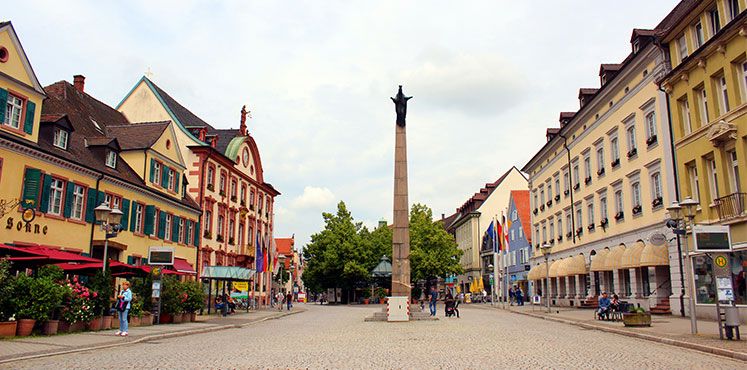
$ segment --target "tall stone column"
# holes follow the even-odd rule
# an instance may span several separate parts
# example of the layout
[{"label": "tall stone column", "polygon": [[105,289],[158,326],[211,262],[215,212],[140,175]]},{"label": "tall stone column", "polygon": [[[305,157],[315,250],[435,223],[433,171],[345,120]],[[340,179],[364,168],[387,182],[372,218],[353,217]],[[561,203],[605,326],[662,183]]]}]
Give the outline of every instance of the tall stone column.
[{"label": "tall stone column", "polygon": [[406,138],[406,126],[405,121],[407,102],[411,97],[404,97],[401,84],[396,98],[392,98],[397,114],[395,144],[395,149],[393,219],[392,286],[392,296],[404,296],[409,298],[411,294],[410,271],[410,261],[409,212],[408,189],[407,153]]}]

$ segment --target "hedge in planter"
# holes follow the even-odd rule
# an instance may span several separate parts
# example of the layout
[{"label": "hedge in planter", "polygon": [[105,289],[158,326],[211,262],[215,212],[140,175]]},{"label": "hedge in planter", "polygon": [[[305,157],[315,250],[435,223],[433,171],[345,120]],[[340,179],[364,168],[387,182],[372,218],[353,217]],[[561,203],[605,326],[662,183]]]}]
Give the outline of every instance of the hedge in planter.
[{"label": "hedge in planter", "polygon": [[94,313],[91,301],[92,298],[98,298],[98,292],[92,292],[86,287],[75,281],[66,283],[67,291],[64,306],[62,313],[63,320],[68,324],[73,324],[81,322],[87,323],[93,318]]},{"label": "hedge in planter", "polygon": [[32,319],[41,322],[49,320],[53,312],[62,302],[65,292],[64,287],[60,285],[49,277],[44,276],[35,278],[24,275],[20,275],[16,278],[14,299],[18,319]]},{"label": "hedge in planter", "polygon": [[168,276],[163,278],[161,296],[161,308],[162,312],[175,316],[176,314],[180,314],[184,311],[183,292],[183,284],[175,278],[170,276]]},{"label": "hedge in planter", "polygon": [[0,258],[0,322],[9,322],[15,315],[14,301],[15,279],[10,273],[10,269],[11,263],[5,258]]},{"label": "hedge in planter", "polygon": [[187,296],[183,304],[184,305],[183,309],[189,313],[194,313],[202,309],[205,303],[206,296],[203,289],[201,282],[197,281],[187,281],[182,283],[181,283],[184,292]]}]

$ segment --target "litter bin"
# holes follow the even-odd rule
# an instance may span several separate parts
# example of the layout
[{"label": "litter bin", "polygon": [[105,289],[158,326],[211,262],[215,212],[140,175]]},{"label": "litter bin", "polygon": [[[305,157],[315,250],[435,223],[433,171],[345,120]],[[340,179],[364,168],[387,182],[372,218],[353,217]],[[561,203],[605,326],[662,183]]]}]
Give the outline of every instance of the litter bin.
[{"label": "litter bin", "polygon": [[733,332],[736,331],[737,335],[737,339],[740,340],[739,326],[740,324],[739,309],[734,306],[728,306],[724,308],[725,316],[725,330],[727,339],[732,340],[733,338]]}]

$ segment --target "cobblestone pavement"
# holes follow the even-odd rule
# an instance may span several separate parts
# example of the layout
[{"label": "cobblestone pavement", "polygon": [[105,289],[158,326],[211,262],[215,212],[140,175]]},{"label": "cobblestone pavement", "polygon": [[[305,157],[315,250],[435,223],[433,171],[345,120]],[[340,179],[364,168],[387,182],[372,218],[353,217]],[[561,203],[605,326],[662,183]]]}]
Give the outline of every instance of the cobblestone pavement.
[{"label": "cobblestone pavement", "polygon": [[438,321],[400,323],[364,322],[363,318],[376,310],[376,306],[320,306],[308,304],[306,312],[241,328],[168,339],[64,356],[58,356],[1,365],[11,368],[53,369],[66,368],[96,369],[111,368],[340,368],[348,369],[437,368],[587,369],[746,369],[746,363],[670,346],[518,315],[502,311],[463,307],[461,319],[441,317]]}]

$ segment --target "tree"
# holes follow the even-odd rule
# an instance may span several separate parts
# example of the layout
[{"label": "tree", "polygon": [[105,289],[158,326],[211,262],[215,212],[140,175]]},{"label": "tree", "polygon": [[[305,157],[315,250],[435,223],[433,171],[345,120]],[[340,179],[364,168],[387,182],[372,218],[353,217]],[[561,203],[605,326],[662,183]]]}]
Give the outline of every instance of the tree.
[{"label": "tree", "polygon": [[411,281],[428,280],[453,274],[461,274],[463,270],[459,262],[463,252],[458,247],[453,237],[438,223],[433,221],[432,210],[427,206],[420,204],[414,204],[411,209],[410,218],[410,245]]}]

